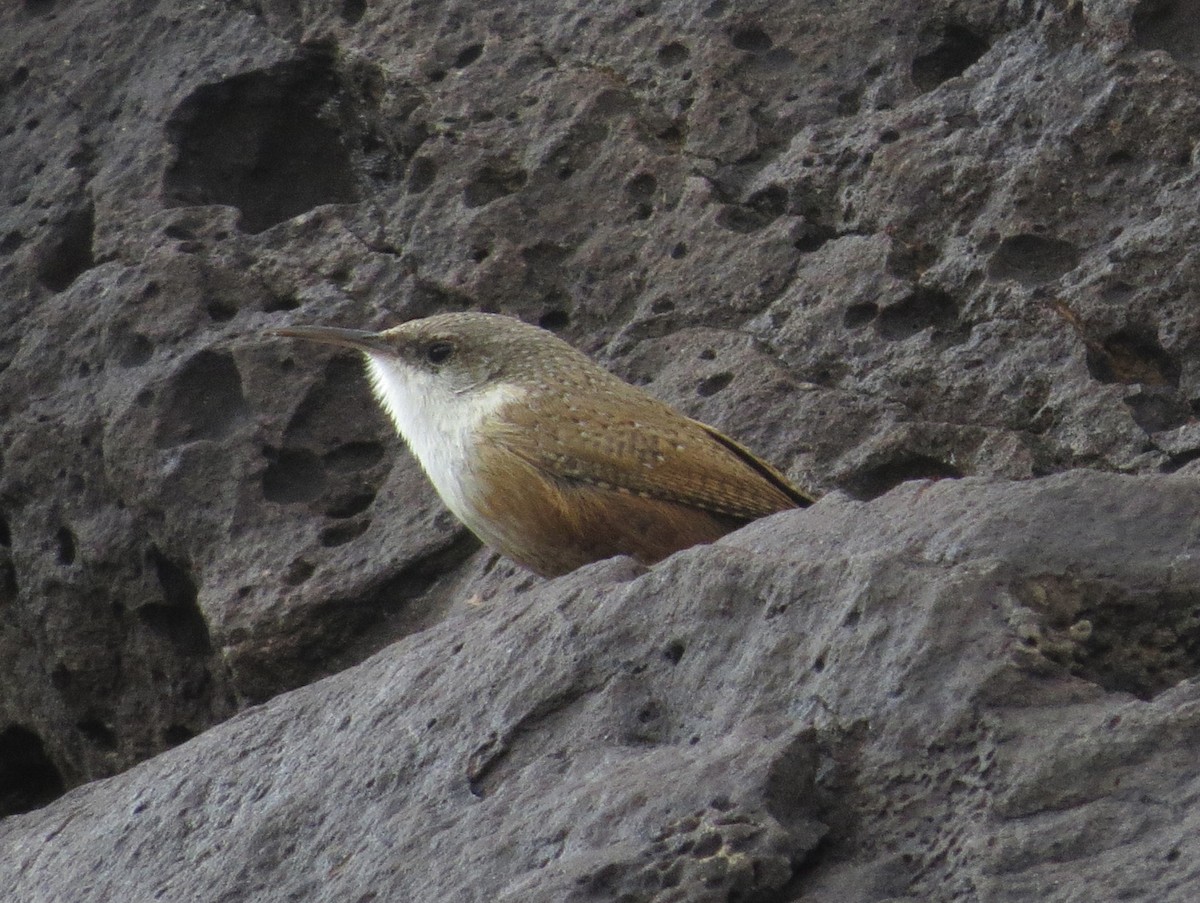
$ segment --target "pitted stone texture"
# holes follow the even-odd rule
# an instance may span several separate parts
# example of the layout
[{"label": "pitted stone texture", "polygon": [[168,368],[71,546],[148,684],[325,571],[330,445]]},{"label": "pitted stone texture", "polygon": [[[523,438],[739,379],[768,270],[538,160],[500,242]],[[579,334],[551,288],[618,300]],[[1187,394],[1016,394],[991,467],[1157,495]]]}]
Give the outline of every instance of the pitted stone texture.
[{"label": "pitted stone texture", "polygon": [[[262,338],[263,328],[293,321],[371,327],[455,307],[503,310],[556,330],[621,374],[749,443],[806,485],[873,500],[909,479],[987,476],[1021,479],[1083,468],[1125,472],[1194,471],[1200,454],[1200,332],[1195,137],[1200,128],[1196,30],[1178,5],[1149,0],[1028,3],[653,2],[596,6],[546,0],[434,3],[27,0],[0,9],[0,466],[0,776],[0,811],[20,810],[160,752],[258,701],[332,673],[466,608],[464,587],[488,597],[522,583],[452,522],[373,404],[353,359]],[[1162,672],[1130,653],[1113,685],[1145,697],[1179,673],[1180,650],[1120,614],[1089,615],[1103,588],[1052,585],[1026,590],[1090,622],[1097,638],[1081,670],[1119,670],[1098,639],[1133,632]],[[1187,626],[1183,604],[1160,599],[1153,609],[1178,631]],[[1075,623],[1053,623],[1046,636],[1069,645]]]},{"label": "pitted stone texture", "polygon": [[[1114,899],[1184,900],[1196,893],[1197,813],[1186,801],[1194,795],[1200,586],[1200,545],[1193,527],[1200,482],[1183,476],[1127,477],[1081,473],[1017,483],[968,480],[912,484],[867,504],[835,495],[802,512],[783,513],[647,571],[621,559],[530,588],[510,587],[341,673],[261,705],[118,777],[77,789],[43,809],[0,822],[0,881],[15,900],[349,900],[696,901],[759,900],[1079,900],[1101,888]],[[1152,631],[1156,647],[1136,631],[1105,628],[1114,617]]]}]

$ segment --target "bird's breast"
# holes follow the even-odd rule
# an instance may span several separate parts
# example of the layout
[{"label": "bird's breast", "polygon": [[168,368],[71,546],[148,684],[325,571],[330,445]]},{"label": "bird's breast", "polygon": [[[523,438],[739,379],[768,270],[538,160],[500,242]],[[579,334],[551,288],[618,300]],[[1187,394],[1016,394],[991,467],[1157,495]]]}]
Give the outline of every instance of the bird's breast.
[{"label": "bird's breast", "polygon": [[479,494],[478,447],[489,421],[498,416],[500,409],[520,397],[521,391],[515,386],[498,384],[463,392],[453,392],[436,374],[413,369],[383,356],[368,355],[368,371],[375,395],[446,505],[455,516],[472,528],[477,518],[477,499]]}]

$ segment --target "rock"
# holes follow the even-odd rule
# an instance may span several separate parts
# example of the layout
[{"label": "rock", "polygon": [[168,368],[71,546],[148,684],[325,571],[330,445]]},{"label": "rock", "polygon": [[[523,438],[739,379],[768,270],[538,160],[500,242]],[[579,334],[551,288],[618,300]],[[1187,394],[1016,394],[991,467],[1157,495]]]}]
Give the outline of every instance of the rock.
[{"label": "rock", "polygon": [[[1144,475],[1149,486],[1183,487],[1196,471],[1200,328],[1195,137],[1200,131],[1199,44],[1185,5],[1139,0],[1051,4],[742,2],[388,4],[249,2],[216,4],[25,0],[0,10],[0,723],[0,814],[27,812],[93,780],[184,761],[198,749],[250,755],[243,726],[297,744],[258,721],[329,685],[374,700],[373,673],[450,626],[487,632],[477,608],[570,605],[570,587],[609,599],[675,580],[704,600],[740,558],[733,543],[693,552],[624,585],[605,568],[546,586],[492,556],[450,518],[372,401],[354,357],[264,339],[264,329],[293,322],[378,327],[449,308],[500,310],[553,329],[619,374],[743,440],[806,486],[832,494],[819,513],[770,521],[736,540],[788,526],[784,560],[755,552],[764,588],[789,561],[839,560],[804,524],[870,515],[839,533],[890,561],[899,542],[941,548],[905,586],[913,597],[961,572],[953,536],[931,520],[888,532],[874,523],[899,498],[922,504],[957,479],[987,478],[1015,504],[1011,522],[946,513],[947,521],[987,527],[1024,583],[995,604],[1044,613],[1005,627],[1017,649],[1134,700],[1116,728],[1077,700],[1078,682],[996,730],[1047,732],[1077,754],[1088,736],[1141,731],[1174,750],[1186,732],[1166,705],[1187,687],[1186,572],[1154,555],[1126,592],[1096,578],[1081,589],[1047,549],[1086,559],[1101,541],[1077,525],[1120,521],[1092,494],[1051,540],[1022,545],[1021,506],[1093,471]],[[856,762],[848,737],[891,731],[891,709],[857,722],[845,694],[881,678],[878,662],[834,670],[825,655],[819,690],[844,729],[781,689],[761,722],[724,717],[725,734],[703,733],[668,812],[613,800],[610,822],[528,858],[488,885],[494,898],[638,894],[665,873],[693,894],[825,893],[866,899],[976,892],[1021,899],[1079,886],[1067,868],[1111,840],[1109,887],[1187,860],[1156,811],[1116,820],[1127,801],[1105,790],[1086,836],[1071,827],[1082,797],[1064,789],[1062,816],[1034,815],[1040,847],[1012,826],[1031,803],[994,802],[955,840],[934,831],[967,817],[908,772],[896,777],[895,829],[837,871],[830,863],[875,821],[840,821],[829,798],[862,802],[834,778]],[[1062,754],[1048,742],[1005,766],[1010,785],[1073,788],[1079,761],[1126,786],[1125,759]],[[959,657],[994,612],[973,604],[930,643]],[[1154,791],[1190,817],[1178,766],[1134,743],[1127,755],[1163,772]],[[812,763],[814,792],[780,811],[766,773],[802,773]],[[734,850],[671,865],[666,830],[708,852],[710,827]],[[740,822],[717,826],[709,775],[727,775]],[[982,688],[1010,660],[966,657],[960,686]],[[950,737],[936,706],[903,722],[919,737]],[[738,658],[693,672],[672,671],[743,688]],[[108,835],[62,844],[63,862],[95,861]],[[611,635],[584,672],[603,675],[631,637]],[[781,583],[769,592],[780,605],[805,607],[805,584]],[[941,753],[895,751],[896,762],[955,763],[952,741]],[[1167,843],[1155,859],[1133,861],[1142,831]],[[579,797],[606,798],[581,764],[573,765]],[[493,843],[491,814],[457,839]],[[598,764],[595,780],[622,787],[617,760]],[[661,788],[667,766],[655,759],[636,773]],[[1106,555],[1131,562],[1123,525]],[[1191,536],[1178,511],[1165,542]],[[1187,875],[1169,889],[1160,893],[1195,896]],[[522,693],[554,699],[530,677]],[[554,801],[550,777],[532,798]],[[965,599],[985,593],[962,576]]]},{"label": "rock", "polygon": [[509,590],[385,649],[362,664],[256,707],[119,776],[81,787],[43,809],[0,822],[0,880],[16,900],[523,900],[1069,900],[1103,885],[1111,898],[1161,900],[1194,883],[1198,815],[1186,801],[1199,725],[1196,687],[1200,551],[1192,528],[1200,483],[1187,477],[1122,477],[1082,472],[1034,481],[911,483],[868,504],[835,493],[809,510],[780,514],[646,571],[618,558],[524,590]]}]

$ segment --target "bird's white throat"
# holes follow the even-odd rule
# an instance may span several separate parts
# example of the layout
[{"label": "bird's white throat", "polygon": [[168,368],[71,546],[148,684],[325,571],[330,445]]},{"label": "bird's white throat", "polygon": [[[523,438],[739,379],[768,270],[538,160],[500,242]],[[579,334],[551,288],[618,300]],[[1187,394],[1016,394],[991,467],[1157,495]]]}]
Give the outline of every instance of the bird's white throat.
[{"label": "bird's white throat", "polygon": [[474,502],[475,478],[469,463],[475,458],[474,447],[480,426],[502,407],[520,397],[522,391],[510,385],[495,385],[482,389],[456,393],[434,373],[407,367],[390,357],[367,353],[368,371],[374,393],[451,512],[472,529],[476,520]]}]

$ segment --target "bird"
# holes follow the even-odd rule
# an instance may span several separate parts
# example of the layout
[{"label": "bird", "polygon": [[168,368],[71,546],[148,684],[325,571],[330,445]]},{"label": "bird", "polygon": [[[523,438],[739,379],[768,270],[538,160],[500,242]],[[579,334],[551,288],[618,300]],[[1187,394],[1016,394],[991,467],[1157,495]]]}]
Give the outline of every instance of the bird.
[{"label": "bird", "polygon": [[448,509],[487,546],[543,577],[556,577],[595,561],[625,554],[649,566],[684,548],[713,541],[759,517],[812,504],[817,496],[795,486],[779,471],[713,427],[683,415],[655,397],[617,377],[551,332],[506,315],[467,311],[435,314],[377,332],[326,326],[292,326],[270,329],[268,335],[355,349],[364,356],[373,393]]}]

